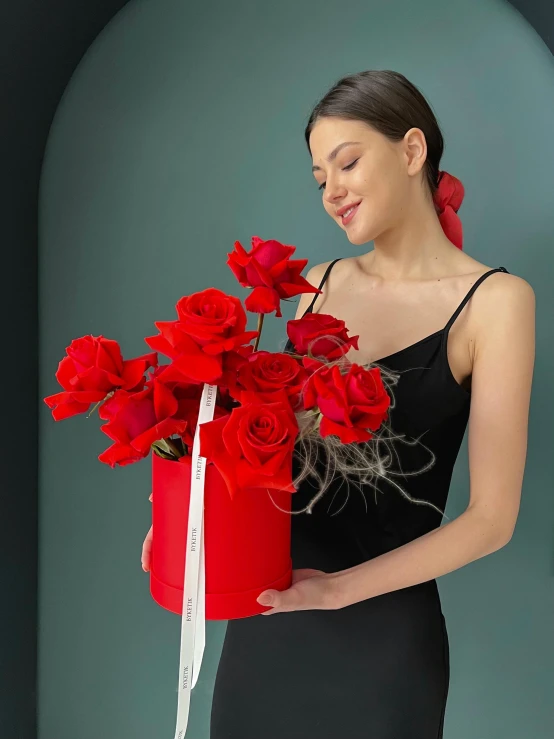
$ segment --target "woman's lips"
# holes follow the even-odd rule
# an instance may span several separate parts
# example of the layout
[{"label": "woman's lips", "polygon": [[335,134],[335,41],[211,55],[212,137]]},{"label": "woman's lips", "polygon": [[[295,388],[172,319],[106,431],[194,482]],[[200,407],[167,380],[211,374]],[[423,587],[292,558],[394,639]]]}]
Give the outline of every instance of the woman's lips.
[{"label": "woman's lips", "polygon": [[359,207],[360,203],[358,203],[349,213],[349,214],[341,217],[342,219],[342,224],[344,225],[348,225],[352,220],[355,216]]}]

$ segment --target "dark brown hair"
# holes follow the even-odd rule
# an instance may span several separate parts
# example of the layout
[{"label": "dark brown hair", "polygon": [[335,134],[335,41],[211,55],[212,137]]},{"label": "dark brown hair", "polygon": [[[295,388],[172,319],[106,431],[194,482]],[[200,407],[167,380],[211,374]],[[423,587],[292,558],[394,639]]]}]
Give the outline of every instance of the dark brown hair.
[{"label": "dark brown hair", "polygon": [[444,150],[443,137],[434,113],[422,93],[400,73],[389,70],[368,70],[341,78],[334,85],[314,107],[305,130],[305,140],[310,152],[309,137],[315,124],[319,119],[332,116],[350,120],[358,120],[366,123],[394,142],[401,140],[410,128],[417,127],[424,133],[427,145],[427,158],[424,166],[425,178],[432,197],[436,192],[440,161]]}]

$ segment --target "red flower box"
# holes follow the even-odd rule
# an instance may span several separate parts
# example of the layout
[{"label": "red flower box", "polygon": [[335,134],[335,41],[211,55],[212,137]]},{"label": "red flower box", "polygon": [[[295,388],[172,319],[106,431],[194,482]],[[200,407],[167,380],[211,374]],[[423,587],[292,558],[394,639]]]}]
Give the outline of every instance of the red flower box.
[{"label": "red flower box", "polygon": [[[205,474],[204,515],[205,578],[206,582],[206,620],[228,620],[256,615],[266,611],[267,607],[257,603],[256,598],[266,589],[284,590],[291,586],[292,578],[292,563],[290,555],[291,527],[291,493],[275,489],[255,488],[244,489],[232,499],[223,478],[213,464],[207,464]],[[151,595],[159,605],[182,616],[183,590],[191,480],[191,456],[183,457],[180,462],[164,459],[154,454],[152,458],[152,509],[153,533],[150,580]]]}]

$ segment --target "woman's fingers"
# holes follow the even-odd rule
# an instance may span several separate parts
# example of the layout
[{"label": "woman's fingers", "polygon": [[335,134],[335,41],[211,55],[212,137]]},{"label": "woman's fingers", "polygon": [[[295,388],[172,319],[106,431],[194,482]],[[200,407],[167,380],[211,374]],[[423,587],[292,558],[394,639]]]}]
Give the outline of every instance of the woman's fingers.
[{"label": "woman's fingers", "polygon": [[144,541],[142,549],[141,561],[142,565],[144,571],[150,571],[150,565],[152,542],[152,533],[153,529],[152,525]]},{"label": "woman's fingers", "polygon": [[[141,561],[142,565],[144,571],[149,571],[150,567],[150,562],[152,542],[152,525],[144,541],[142,549]],[[152,502],[153,494],[152,491],[149,497],[149,501]]]}]

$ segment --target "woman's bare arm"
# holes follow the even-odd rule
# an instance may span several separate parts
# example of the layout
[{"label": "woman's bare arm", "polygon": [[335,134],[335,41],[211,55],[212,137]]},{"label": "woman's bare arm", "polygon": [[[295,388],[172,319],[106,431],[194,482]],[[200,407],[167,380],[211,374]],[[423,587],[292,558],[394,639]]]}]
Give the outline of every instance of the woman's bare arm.
[{"label": "woman's bare arm", "polygon": [[535,348],[535,295],[530,285],[518,276],[506,275],[480,295],[479,320],[475,340],[469,432],[470,495],[467,509],[455,519],[396,549],[349,569],[331,575],[331,598],[336,609],[382,594],[428,581],[462,567],[505,546],[511,539],[518,515],[527,447],[527,431]]}]

